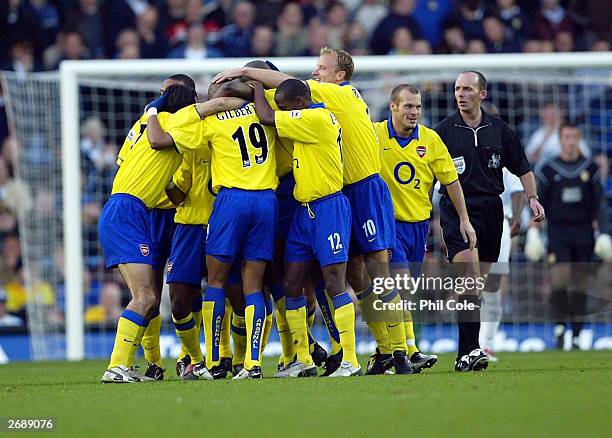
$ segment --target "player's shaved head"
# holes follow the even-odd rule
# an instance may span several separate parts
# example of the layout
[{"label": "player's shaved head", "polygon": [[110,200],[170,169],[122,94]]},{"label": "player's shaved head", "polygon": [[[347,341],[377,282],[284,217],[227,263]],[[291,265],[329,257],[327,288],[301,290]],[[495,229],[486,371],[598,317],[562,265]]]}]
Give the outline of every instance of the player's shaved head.
[{"label": "player's shaved head", "polygon": [[254,68],[270,70],[270,67],[266,61],[260,60],[254,60],[245,64],[245,67],[249,67]]},{"label": "player's shaved head", "polygon": [[274,98],[276,103],[281,110],[295,110],[304,109],[312,103],[310,89],[303,81],[296,79],[287,79],[278,86]]},{"label": "player's shaved head", "polygon": [[414,95],[420,94],[420,90],[416,86],[409,84],[400,84],[393,89],[391,95],[391,99],[394,103],[399,104],[400,97],[403,92],[406,91]]},{"label": "player's shaved head", "polygon": [[173,113],[189,105],[196,103],[197,99],[197,95],[195,89],[178,84],[174,84],[169,86],[164,92],[165,98],[163,104],[159,110],[161,112],[166,112]]},{"label": "player's shaved head", "polygon": [[253,100],[253,89],[239,79],[232,79],[234,80],[219,84],[212,84],[209,86],[208,95],[209,99],[220,97],[236,97],[251,101]]}]

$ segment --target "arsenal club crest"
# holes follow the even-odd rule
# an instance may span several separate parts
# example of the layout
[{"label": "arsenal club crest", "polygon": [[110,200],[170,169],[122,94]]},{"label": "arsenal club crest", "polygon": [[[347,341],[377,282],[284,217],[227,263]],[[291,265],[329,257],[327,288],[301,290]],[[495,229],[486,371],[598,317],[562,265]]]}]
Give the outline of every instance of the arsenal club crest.
[{"label": "arsenal club crest", "polygon": [[144,257],[145,255],[145,257],[149,255],[149,247],[147,244],[141,243],[139,246],[141,252]]},{"label": "arsenal club crest", "polygon": [[416,151],[420,158],[423,158],[426,153],[426,147],[422,145],[418,146],[417,145]]}]

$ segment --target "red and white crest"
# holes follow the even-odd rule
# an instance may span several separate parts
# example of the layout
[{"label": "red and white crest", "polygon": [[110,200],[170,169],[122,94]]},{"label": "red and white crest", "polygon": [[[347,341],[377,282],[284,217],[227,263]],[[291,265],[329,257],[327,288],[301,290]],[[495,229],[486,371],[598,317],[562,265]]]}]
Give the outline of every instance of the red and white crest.
[{"label": "red and white crest", "polygon": [[426,147],[422,145],[418,146],[417,145],[416,151],[419,156],[419,157],[423,158],[426,153]]},{"label": "red and white crest", "polygon": [[141,252],[144,257],[145,255],[145,257],[149,255],[149,247],[147,244],[141,243],[139,246]]}]

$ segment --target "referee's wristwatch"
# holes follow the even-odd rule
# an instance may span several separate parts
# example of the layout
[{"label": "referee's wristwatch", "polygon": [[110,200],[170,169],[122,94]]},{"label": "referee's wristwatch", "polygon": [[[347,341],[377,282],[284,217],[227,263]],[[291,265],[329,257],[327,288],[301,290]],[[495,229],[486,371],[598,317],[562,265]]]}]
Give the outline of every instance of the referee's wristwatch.
[{"label": "referee's wristwatch", "polygon": [[536,193],[535,195],[532,195],[528,197],[528,202],[531,201],[532,197],[533,198],[539,201],[539,197]]}]

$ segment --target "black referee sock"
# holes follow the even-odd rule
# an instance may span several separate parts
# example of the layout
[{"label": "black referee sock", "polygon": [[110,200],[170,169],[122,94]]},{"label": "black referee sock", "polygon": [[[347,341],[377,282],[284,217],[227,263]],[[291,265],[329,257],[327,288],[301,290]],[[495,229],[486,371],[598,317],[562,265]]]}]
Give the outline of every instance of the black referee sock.
[{"label": "black referee sock", "polygon": [[[457,315],[459,334],[459,339],[458,358],[477,348],[480,348],[479,344],[480,322],[480,299],[475,295],[464,295],[457,299],[457,302],[463,304],[464,310],[457,310]],[[469,310],[465,309],[469,303],[474,305],[474,310]]]}]

